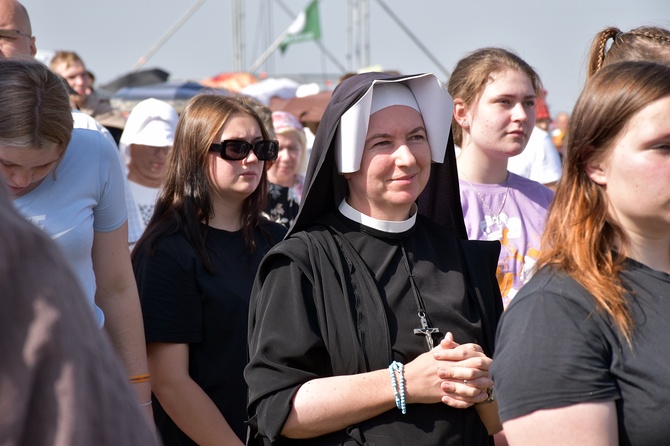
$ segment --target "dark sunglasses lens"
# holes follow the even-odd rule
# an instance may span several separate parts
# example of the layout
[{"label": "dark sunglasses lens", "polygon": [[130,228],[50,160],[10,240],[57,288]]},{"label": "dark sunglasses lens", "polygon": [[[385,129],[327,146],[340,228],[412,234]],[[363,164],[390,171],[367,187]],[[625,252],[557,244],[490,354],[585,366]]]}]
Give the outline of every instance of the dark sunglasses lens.
[{"label": "dark sunglasses lens", "polygon": [[225,152],[224,158],[231,160],[240,160],[245,158],[251,149],[251,145],[245,141],[230,140],[228,141],[224,141],[224,149],[222,152],[223,156]]},{"label": "dark sunglasses lens", "polygon": [[278,145],[277,141],[273,140],[266,140],[255,143],[254,151],[259,160],[269,161],[277,159],[278,151]]},{"label": "dark sunglasses lens", "polygon": [[256,141],[253,145],[243,140],[227,140],[222,142],[221,158],[232,160],[241,160],[247,157],[252,148],[256,156],[260,160],[275,160],[277,157],[279,148],[277,140],[268,140]]}]

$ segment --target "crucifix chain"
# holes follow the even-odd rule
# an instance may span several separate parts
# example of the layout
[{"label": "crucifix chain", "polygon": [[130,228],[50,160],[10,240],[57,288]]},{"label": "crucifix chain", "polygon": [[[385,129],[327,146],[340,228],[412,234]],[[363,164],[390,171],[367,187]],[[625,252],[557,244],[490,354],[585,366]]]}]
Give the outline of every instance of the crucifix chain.
[{"label": "crucifix chain", "polygon": [[417,286],[416,286],[403,244],[400,245],[405,266],[417,306],[418,312],[417,314],[420,320],[421,327],[413,330],[414,335],[425,336],[428,352],[434,348],[434,340],[433,336],[440,333],[439,328],[431,327],[425,310],[424,305]]}]

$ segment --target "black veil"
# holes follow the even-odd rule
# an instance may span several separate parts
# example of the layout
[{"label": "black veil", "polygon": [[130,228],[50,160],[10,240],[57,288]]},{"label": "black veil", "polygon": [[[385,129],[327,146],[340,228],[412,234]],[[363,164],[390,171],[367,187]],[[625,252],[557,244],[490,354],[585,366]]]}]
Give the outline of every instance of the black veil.
[{"label": "black veil", "polygon": [[[347,186],[344,178],[338,171],[335,159],[335,142],[341,116],[364,95],[375,80],[402,81],[416,76],[391,75],[384,73],[374,72],[356,75],[345,80],[337,86],[319,124],[308,165],[299,213],[286,236],[308,227],[322,216],[336,209],[347,193]],[[453,139],[450,134],[443,163],[433,163],[428,184],[417,200],[420,214],[427,216],[437,223],[451,230],[461,239],[467,239],[461,205]],[[450,117],[444,121],[444,126],[451,126]]]}]

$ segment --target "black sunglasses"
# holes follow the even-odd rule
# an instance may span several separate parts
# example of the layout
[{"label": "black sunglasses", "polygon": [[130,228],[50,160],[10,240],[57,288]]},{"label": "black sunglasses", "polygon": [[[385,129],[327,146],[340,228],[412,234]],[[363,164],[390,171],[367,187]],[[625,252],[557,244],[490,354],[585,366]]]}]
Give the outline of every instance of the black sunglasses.
[{"label": "black sunglasses", "polygon": [[242,140],[225,140],[220,143],[214,143],[210,146],[210,150],[220,153],[221,158],[228,160],[241,160],[247,157],[252,149],[258,159],[264,161],[271,161],[277,159],[279,147],[277,140],[260,140],[252,143]]}]

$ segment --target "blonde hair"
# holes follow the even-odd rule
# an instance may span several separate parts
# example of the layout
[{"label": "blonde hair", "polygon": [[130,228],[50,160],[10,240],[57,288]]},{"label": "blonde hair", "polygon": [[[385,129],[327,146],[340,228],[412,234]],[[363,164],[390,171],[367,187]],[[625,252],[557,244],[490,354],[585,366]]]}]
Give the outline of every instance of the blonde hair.
[{"label": "blonde hair", "polygon": [[53,70],[57,70],[61,64],[64,64],[67,69],[74,64],[79,63],[85,65],[82,59],[78,55],[78,54],[72,51],[63,51],[61,50],[56,52],[50,62],[50,68]]},{"label": "blonde hair", "polygon": [[275,132],[278,136],[280,134],[282,135],[293,134],[297,136],[300,144],[300,157],[299,162],[297,168],[297,173],[304,173],[306,169],[307,165],[308,158],[307,153],[307,141],[306,136],[304,130],[301,130],[293,128],[287,128],[285,129],[281,129]]}]

